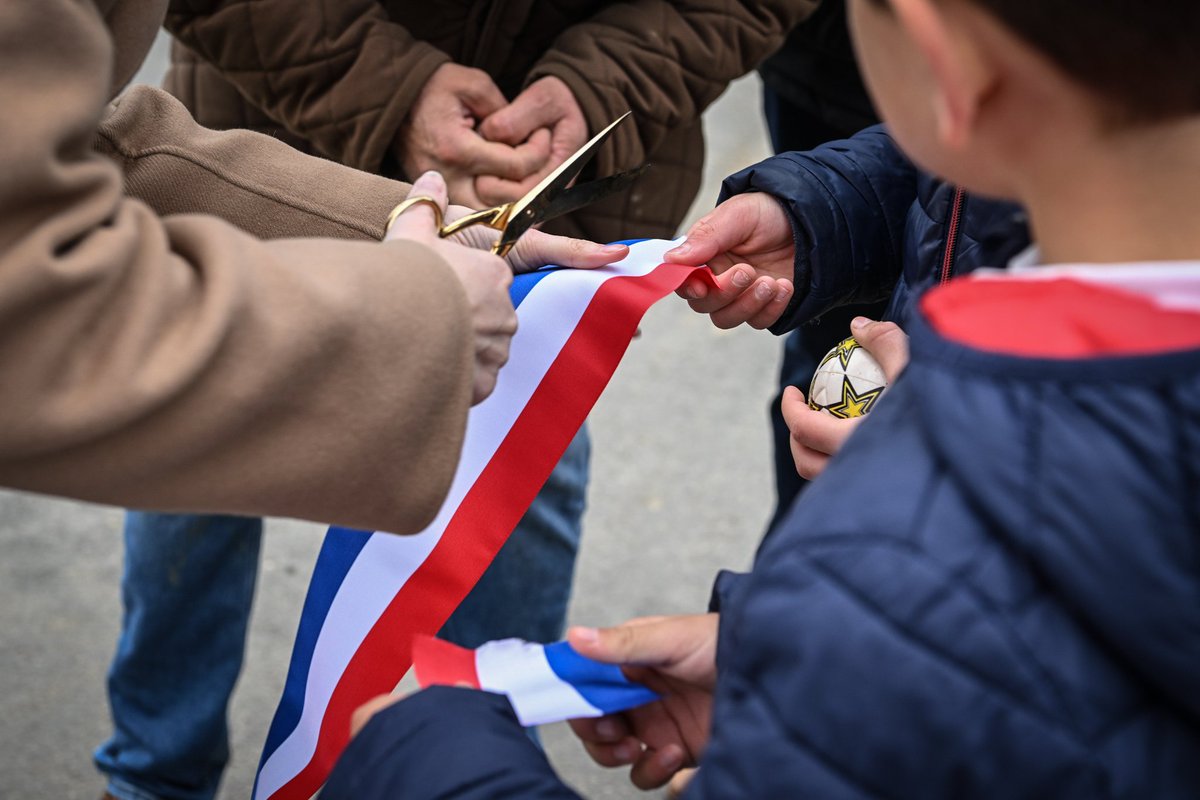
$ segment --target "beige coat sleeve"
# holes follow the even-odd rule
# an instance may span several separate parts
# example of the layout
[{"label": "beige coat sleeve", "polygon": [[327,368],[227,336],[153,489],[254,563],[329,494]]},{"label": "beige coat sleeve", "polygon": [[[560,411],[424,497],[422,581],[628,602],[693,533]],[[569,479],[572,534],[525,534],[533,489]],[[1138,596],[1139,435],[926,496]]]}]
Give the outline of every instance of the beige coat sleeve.
[{"label": "beige coat sleeve", "polygon": [[608,4],[591,18],[569,27],[528,75],[527,84],[546,76],[558,76],[572,89],[593,133],[627,111],[633,111],[633,125],[621,125],[596,158],[595,173],[603,175],[643,163],[672,131],[695,122],[731,81],[749,72],[782,45],[788,32],[815,9],[819,0],[632,0]]},{"label": "beige coat sleeve", "polygon": [[[93,149],[111,80],[112,42],[94,6],[74,0],[21,0],[0,13],[0,93],[7,101],[0,123],[0,369],[0,485],[94,501],[160,509],[285,515],[403,533],[421,529],[440,505],[458,458],[469,400],[472,362],[465,296],[448,265],[420,245],[309,239],[259,240],[224,221],[203,214],[161,217],[143,202],[128,198],[118,166]],[[163,119],[137,113],[146,94],[123,99],[100,139],[130,162],[130,184],[163,212],[213,209],[221,192],[224,216],[252,231],[274,204],[289,202],[312,215],[312,230],[374,235],[378,221],[364,227],[348,204],[340,217],[319,205],[323,187],[301,181],[314,163],[294,159],[266,138],[244,147],[241,163],[218,157],[214,138],[199,133],[194,151],[178,140],[155,153],[150,141],[122,143],[121,129],[148,134]],[[155,189],[155,173],[173,176],[174,185]],[[235,165],[227,175],[213,174],[222,163]]]}]

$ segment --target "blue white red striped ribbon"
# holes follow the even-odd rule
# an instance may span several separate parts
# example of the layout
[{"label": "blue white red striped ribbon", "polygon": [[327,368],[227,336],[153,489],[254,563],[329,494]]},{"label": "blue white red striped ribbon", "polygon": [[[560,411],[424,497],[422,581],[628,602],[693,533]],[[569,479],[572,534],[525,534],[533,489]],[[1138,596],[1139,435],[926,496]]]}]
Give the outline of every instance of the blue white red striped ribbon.
[{"label": "blue white red striped ribbon", "polygon": [[473,650],[431,637],[418,637],[414,647],[414,669],[421,688],[436,685],[461,685],[507,695],[522,726],[533,726],[580,718],[591,718],[622,711],[654,701],[660,696],[646,687],[628,680],[618,666],[602,663],[580,655],[566,641],[545,645],[512,639],[489,642]]},{"label": "blue white red striped ribbon", "polygon": [[649,306],[674,290],[696,269],[661,262],[672,242],[648,241],[635,244],[624,262],[597,270],[550,270],[517,277],[511,290],[520,325],[493,395],[470,412],[460,463],[448,496],[435,521],[419,535],[403,536],[330,528],[319,556],[302,614],[283,695],[268,734],[254,792],[254,800],[307,800],[319,789],[347,741],[352,710],[373,696],[393,690],[410,666],[415,636],[435,634],[485,571],[568,446],[613,373]]}]

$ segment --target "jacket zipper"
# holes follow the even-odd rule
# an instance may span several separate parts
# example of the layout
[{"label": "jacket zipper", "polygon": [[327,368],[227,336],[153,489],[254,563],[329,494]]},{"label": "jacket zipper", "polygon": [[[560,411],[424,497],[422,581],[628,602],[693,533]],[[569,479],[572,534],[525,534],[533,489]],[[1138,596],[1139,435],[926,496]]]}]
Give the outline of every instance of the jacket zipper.
[{"label": "jacket zipper", "polygon": [[962,212],[965,201],[965,190],[961,188],[956,188],[952,203],[952,207],[947,237],[947,242],[940,280],[941,285],[949,281],[956,252]]}]

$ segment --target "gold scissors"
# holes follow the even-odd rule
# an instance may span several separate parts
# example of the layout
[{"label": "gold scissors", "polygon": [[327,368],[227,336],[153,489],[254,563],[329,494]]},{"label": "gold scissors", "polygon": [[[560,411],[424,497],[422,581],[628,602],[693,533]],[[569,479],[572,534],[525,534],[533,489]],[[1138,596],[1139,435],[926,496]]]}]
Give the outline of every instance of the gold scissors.
[{"label": "gold scissors", "polygon": [[410,197],[391,210],[387,223],[388,230],[399,216],[415,205],[424,204],[433,208],[439,237],[446,238],[471,226],[483,225],[501,233],[491,251],[501,257],[507,255],[518,239],[533,226],[576,210],[627,188],[643,174],[648,164],[598,180],[568,188],[616,127],[632,113],[627,112],[597,134],[526,194],[518,200],[468,214],[443,227],[442,211],[436,201],[426,196]]}]

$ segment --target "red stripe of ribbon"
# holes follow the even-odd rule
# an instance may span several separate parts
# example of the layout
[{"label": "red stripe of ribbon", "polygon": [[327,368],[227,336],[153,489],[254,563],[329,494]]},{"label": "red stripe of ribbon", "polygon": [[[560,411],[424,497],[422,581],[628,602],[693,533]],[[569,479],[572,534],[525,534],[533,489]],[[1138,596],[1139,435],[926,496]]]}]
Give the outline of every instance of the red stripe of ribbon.
[{"label": "red stripe of ribbon", "polygon": [[464,498],[433,551],[397,593],[354,654],[334,690],[321,724],[315,754],[303,770],[272,795],[273,800],[309,800],[320,788],[349,739],[349,720],[354,710],[372,697],[392,691],[411,665],[414,637],[436,633],[482,576],[565,451],[612,376],[648,307],[680,286],[697,268],[665,263],[644,276],[619,276],[602,283],[570,337],[487,466]]}]

